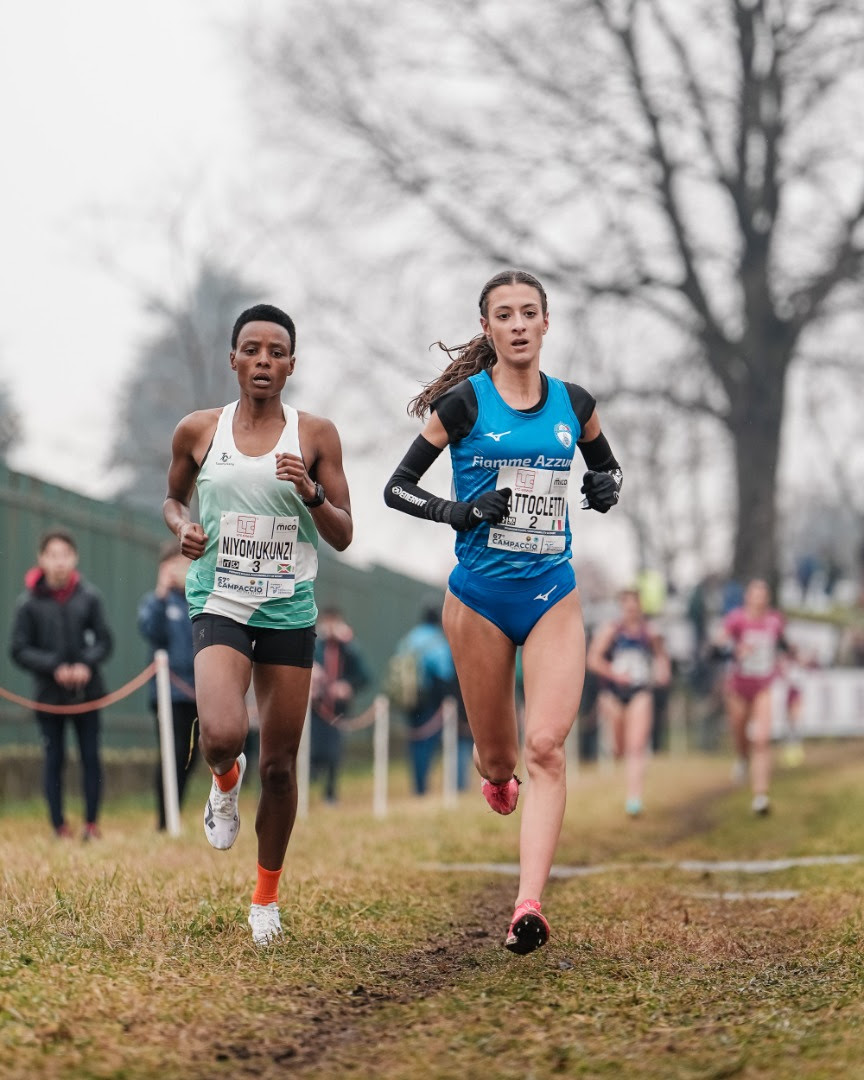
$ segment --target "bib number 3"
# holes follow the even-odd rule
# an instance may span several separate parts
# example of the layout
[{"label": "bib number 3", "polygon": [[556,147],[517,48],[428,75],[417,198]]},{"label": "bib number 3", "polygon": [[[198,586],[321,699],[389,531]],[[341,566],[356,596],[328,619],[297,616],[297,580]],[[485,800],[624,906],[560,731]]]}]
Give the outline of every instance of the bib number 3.
[{"label": "bib number 3", "polygon": [[214,593],[253,603],[273,598],[289,597],[293,595],[296,576],[296,558],[299,523],[297,517],[277,517],[224,511],[221,516],[214,584]]}]

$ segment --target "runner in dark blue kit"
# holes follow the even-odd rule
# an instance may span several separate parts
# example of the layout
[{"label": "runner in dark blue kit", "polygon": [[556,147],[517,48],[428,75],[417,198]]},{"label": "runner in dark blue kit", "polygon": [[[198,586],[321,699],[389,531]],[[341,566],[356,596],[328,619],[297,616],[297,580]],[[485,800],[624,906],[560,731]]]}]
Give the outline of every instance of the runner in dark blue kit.
[{"label": "runner in dark blue kit", "polygon": [[637,589],[626,589],[620,594],[621,618],[599,628],[588,651],[587,666],[603,680],[598,702],[603,727],[615,757],[625,759],[627,795],[625,807],[628,816],[637,817],[642,813],[644,780],[648,746],[654,719],[652,688],[668,685],[671,674],[670,660],[661,636],[645,618]]},{"label": "runner in dark blue kit", "polygon": [[[443,615],[475,744],[474,757],[485,799],[497,813],[510,814],[516,807],[520,782],[514,774],[519,750],[514,697],[516,648],[523,645],[525,708],[524,762],[529,779],[520,832],[520,885],[505,944],[516,953],[525,954],[546,943],[550,931],[540,904],[559,836],[566,798],[564,742],[578,711],[585,668],[585,635],[572,566],[567,484],[577,443],[588,468],[582,482],[583,506],[606,513],[618,500],[622,473],[600,428],[593,398],[584,388],[546,376],[540,369],[540,350],[549,322],[546,296],[540,281],[522,270],[505,270],[484,286],[479,302],[482,332],[462,347],[446,349],[450,364],[410,405],[411,414],[430,419],[385,487],[387,505],[415,516],[449,524],[456,532],[457,564],[450,577]],[[417,484],[445,447],[450,446],[456,500],[435,497]]]}]

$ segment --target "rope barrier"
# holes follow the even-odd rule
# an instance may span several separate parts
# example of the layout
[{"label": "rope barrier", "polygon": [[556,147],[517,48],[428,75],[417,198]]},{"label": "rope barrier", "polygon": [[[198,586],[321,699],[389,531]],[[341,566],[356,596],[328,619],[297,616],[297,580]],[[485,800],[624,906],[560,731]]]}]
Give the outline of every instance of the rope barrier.
[{"label": "rope barrier", "polygon": [[375,705],[374,701],[369,707],[357,716],[342,720],[335,721],[333,726],[344,732],[352,732],[364,729],[372,725],[375,720]]},{"label": "rope barrier", "polygon": [[408,733],[409,740],[414,741],[418,741],[432,736],[438,733],[443,728],[443,718],[444,712],[442,703],[433,715],[421,725],[415,728],[409,728]]},{"label": "rope barrier", "polygon": [[32,700],[0,688],[0,698],[33,710],[39,712],[62,715],[76,715],[107,707],[123,699],[147,683],[154,676],[156,669],[155,661],[150,663],[142,672],[117,690],[92,701],[62,706],[49,704]]},{"label": "rope barrier", "polygon": [[170,682],[176,687],[194,701],[196,697],[195,688],[173,672],[169,672]]},{"label": "rope barrier", "polygon": [[[373,702],[366,710],[354,717],[333,722],[332,726],[343,732],[355,732],[371,726],[375,721],[375,703]],[[409,740],[416,741],[433,736],[443,729],[443,704],[430,718],[417,728],[408,728],[407,735]]]},{"label": "rope barrier", "polygon": [[[75,715],[93,711],[110,706],[127,697],[146,683],[156,674],[156,663],[152,662],[145,669],[119,689],[92,701],[62,706],[48,704],[29,699],[0,687],[0,698],[38,712],[60,715]],[[408,729],[408,738],[414,742],[437,734],[443,728],[443,704],[428,720],[418,727]],[[355,717],[335,722],[333,726],[344,732],[355,732],[371,726],[375,721],[375,702]],[[195,699],[195,688],[173,672],[169,672],[171,683],[192,699]]]}]

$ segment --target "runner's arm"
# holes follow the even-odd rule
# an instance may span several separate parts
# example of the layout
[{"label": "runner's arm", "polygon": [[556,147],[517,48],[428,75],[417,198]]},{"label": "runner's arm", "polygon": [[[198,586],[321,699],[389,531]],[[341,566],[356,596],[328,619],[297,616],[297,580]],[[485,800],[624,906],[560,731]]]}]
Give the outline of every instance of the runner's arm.
[{"label": "runner's arm", "polygon": [[585,497],[582,504],[584,509],[593,509],[601,513],[605,513],[618,502],[619,495],[623,480],[622,471],[601,429],[599,418],[594,410],[585,426],[582,437],[578,444],[588,469],[583,476],[583,484],[581,490]]},{"label": "runner's arm", "polygon": [[293,482],[301,498],[306,502],[315,498],[318,483],[324,490],[324,502],[309,509],[321,539],[338,551],[346,550],[353,538],[353,526],[348,485],[344,472],[340,437],[335,425],[328,419],[301,412],[299,434],[303,458],[288,454],[277,454],[276,478]]},{"label": "runner's arm", "polygon": [[[183,417],[175,430],[172,442],[172,459],[169,467],[167,495],[163,505],[163,516],[167,526],[180,541],[182,554],[191,559],[198,559],[203,553],[208,539],[200,524],[192,521],[189,508],[197,476],[201,466],[195,455],[206,432],[206,413],[200,412]],[[209,444],[209,440],[201,455],[202,459]]]},{"label": "runner's arm", "polygon": [[610,681],[619,681],[616,673],[607,657],[608,652],[611,645],[615,630],[615,623],[607,623],[596,632],[591,639],[586,658],[586,668],[593,673]]},{"label": "runner's arm", "polygon": [[486,492],[471,502],[450,500],[438,497],[419,487],[417,482],[438,457],[450,440],[440,419],[433,413],[424,430],[416,439],[386,485],[383,498],[388,506],[413,516],[448,524],[456,531],[468,531],[485,521],[496,524],[506,516],[512,491],[508,488]]}]

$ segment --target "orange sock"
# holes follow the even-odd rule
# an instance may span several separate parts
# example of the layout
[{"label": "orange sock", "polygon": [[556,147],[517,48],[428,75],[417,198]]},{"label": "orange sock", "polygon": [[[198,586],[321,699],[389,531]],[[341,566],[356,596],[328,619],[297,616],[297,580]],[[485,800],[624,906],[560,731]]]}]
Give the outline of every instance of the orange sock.
[{"label": "orange sock", "polygon": [[276,902],[278,898],[278,883],[283,869],[272,871],[264,868],[258,863],[257,868],[257,883],[252,898],[252,904],[264,905]]},{"label": "orange sock", "polygon": [[213,774],[215,782],[221,791],[226,792],[230,791],[236,784],[240,775],[239,763],[236,760],[231,769],[227,772],[221,775]]}]

